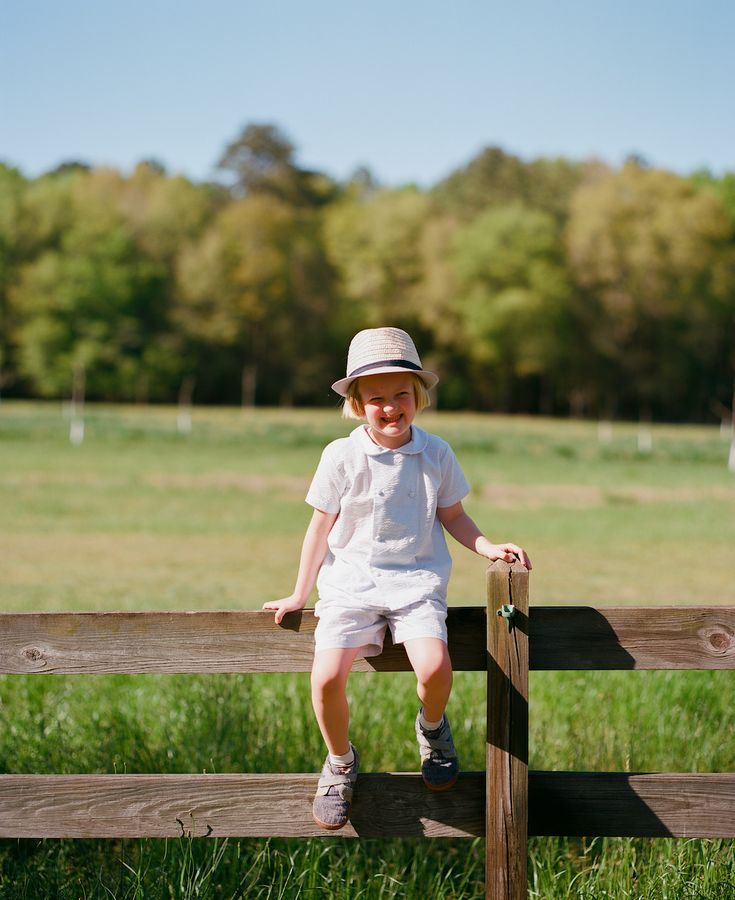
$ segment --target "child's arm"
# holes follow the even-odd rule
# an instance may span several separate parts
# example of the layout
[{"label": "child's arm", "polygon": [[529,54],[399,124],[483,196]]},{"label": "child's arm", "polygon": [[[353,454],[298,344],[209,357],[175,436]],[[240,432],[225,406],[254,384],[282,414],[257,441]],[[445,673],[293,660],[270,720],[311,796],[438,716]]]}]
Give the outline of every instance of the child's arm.
[{"label": "child's arm", "polygon": [[437,509],[437,515],[444,528],[460,543],[469,549],[491,560],[501,559],[511,563],[517,559],[530,570],[532,566],[529,558],[524,549],[512,543],[493,544],[485,537],[470,516],[465,512],[461,501],[450,506]]},{"label": "child's arm", "polygon": [[279,624],[286,613],[302,609],[306,604],[316,581],[319,570],[328,550],[327,538],[339,514],[328,513],[315,508],[303,542],[296,584],[292,595],[277,601],[267,602],[262,608],[275,610],[275,623]]}]

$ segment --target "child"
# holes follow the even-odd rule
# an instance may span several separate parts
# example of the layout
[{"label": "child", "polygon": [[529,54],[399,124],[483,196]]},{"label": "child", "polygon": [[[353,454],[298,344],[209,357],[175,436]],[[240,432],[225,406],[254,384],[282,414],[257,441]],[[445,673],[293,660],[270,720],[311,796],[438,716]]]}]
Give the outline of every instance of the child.
[{"label": "child", "polygon": [[304,539],[294,593],[286,598],[263,605],[274,610],[277,624],[287,613],[304,607],[316,580],[319,595],[312,680],[312,702],[328,751],[313,805],[314,820],[325,829],[338,829],[347,822],[360,759],[348,736],[349,711],[346,696],[347,676],[356,657],[380,654],[386,627],[390,628],[394,643],[402,643],[417,677],[417,692],[422,704],[415,723],[424,783],[433,791],[447,790],[457,781],[459,765],[445,709],[452,687],[452,670],[446,643],[446,594],[451,562],[444,535],[444,528],[459,542],[490,560],[519,558],[530,569],[530,562],[524,550],[512,543],[491,544],[461,506],[470,489],[448,443],[412,424],[417,412],[429,405],[428,390],[439,382],[435,373],[424,370],[411,337],[397,327],[359,331],[349,346],[346,376],[331,387],[344,398],[344,415],[367,420],[348,436],[330,443],[324,450],[306,500],[315,509]]}]

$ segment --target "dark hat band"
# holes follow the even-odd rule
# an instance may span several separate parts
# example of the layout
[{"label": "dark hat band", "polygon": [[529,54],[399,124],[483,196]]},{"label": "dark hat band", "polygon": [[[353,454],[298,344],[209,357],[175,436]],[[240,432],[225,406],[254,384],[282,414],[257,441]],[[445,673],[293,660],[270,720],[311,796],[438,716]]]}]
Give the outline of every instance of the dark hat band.
[{"label": "dark hat band", "polygon": [[376,361],[360,367],[349,373],[347,377],[353,378],[377,368],[388,367],[386,366],[398,367],[418,371],[422,371],[421,366],[407,360],[399,359],[384,360]]}]

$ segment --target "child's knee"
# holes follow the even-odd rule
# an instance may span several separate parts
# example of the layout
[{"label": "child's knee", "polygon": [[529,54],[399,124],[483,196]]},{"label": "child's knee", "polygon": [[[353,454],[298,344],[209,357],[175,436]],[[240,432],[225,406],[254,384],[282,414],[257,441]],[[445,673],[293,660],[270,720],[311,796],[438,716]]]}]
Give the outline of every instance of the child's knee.
[{"label": "child's knee", "polygon": [[419,682],[426,685],[445,684],[452,681],[453,674],[450,658],[445,644],[438,642],[433,646],[427,648],[415,662],[415,672]]},{"label": "child's knee", "polygon": [[342,653],[338,651],[328,651],[316,655],[314,661],[311,674],[311,680],[312,692],[321,695],[328,695],[344,692],[346,685],[354,654],[348,652]]},{"label": "child's knee", "polygon": [[344,692],[346,685],[346,679],[339,672],[312,672],[311,685],[313,694],[320,696],[326,696],[339,694]]},{"label": "child's knee", "polygon": [[427,686],[451,684],[453,676],[451,665],[443,661],[426,667],[421,673],[416,673],[420,682]]}]

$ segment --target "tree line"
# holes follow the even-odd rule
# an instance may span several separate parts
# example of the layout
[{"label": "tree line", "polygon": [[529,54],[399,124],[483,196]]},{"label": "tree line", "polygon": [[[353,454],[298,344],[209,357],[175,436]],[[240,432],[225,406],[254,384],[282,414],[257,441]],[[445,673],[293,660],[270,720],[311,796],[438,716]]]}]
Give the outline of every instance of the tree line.
[{"label": "tree line", "polygon": [[199,403],[332,404],[329,384],[343,373],[348,338],[360,328],[392,323],[413,333],[426,366],[440,371],[439,407],[522,412],[706,420],[731,406],[735,365],[735,173],[679,175],[632,157],[622,166],[560,158],[526,161],[492,146],[430,189],[381,186],[366,169],[341,182],[300,165],[292,142],[273,124],[250,124],[225,148],[219,163],[221,181],[199,183],[167,171],[154,160],[143,161],[130,173],[71,162],[32,180],[17,169],[0,163],[0,389],[5,397],[67,397],[82,379],[89,398],[119,401],[171,401],[186,394]]}]

